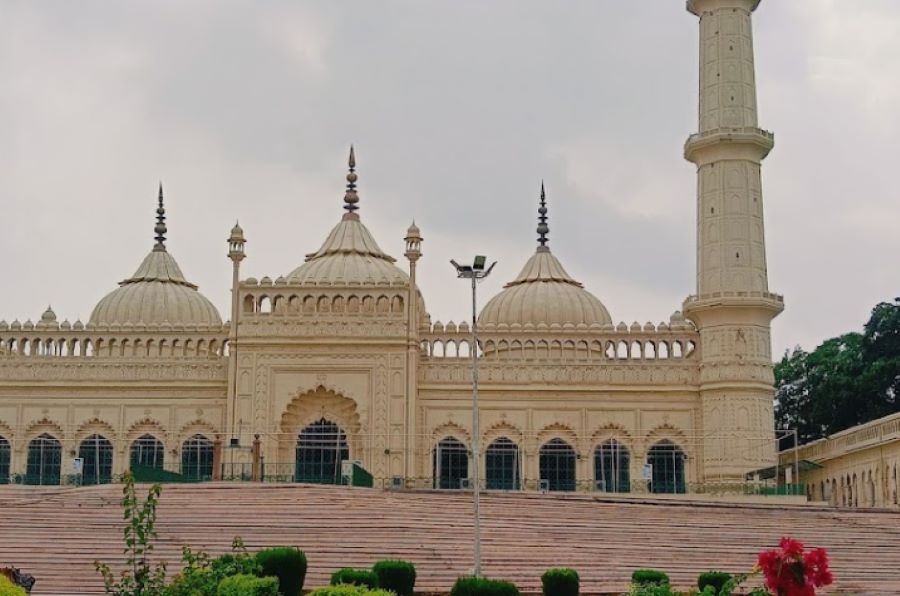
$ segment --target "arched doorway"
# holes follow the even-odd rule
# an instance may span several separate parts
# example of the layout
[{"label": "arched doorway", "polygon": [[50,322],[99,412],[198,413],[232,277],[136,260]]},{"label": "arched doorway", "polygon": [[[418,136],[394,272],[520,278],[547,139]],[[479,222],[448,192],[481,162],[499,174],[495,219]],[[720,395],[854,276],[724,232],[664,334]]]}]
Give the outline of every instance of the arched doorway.
[{"label": "arched doorway", "polygon": [[597,446],[594,453],[595,485],[596,490],[604,492],[630,492],[630,455],[628,449],[613,438]]},{"label": "arched doorway", "polygon": [[214,452],[213,442],[205,436],[201,434],[196,434],[182,443],[182,460],[181,473],[187,480],[198,481],[211,480],[213,473],[213,458]]},{"label": "arched doorway", "polygon": [[574,491],[576,487],[576,455],[574,450],[567,442],[560,438],[553,438],[540,448],[539,465],[540,480],[545,483],[548,491]]},{"label": "arched doorway", "polygon": [[4,437],[0,435],[0,484],[8,484],[10,479],[11,446],[8,440]]},{"label": "arched doorway", "polygon": [[444,489],[459,489],[464,487],[464,480],[468,480],[468,451],[465,445],[454,437],[446,437],[437,443],[433,456],[433,475],[435,488]]},{"label": "arched doorway", "polygon": [[44,433],[30,441],[28,446],[25,484],[34,485],[60,485],[61,457],[62,450],[60,441],[48,433]]},{"label": "arched doorway", "polygon": [[132,470],[136,467],[144,467],[156,469],[163,469],[164,465],[164,445],[153,435],[145,434],[132,442],[130,449],[130,466]]},{"label": "arched doorway", "polygon": [[109,483],[112,479],[113,453],[113,447],[110,441],[101,435],[94,434],[82,441],[79,446],[78,457],[82,459],[82,484],[89,485]]},{"label": "arched doorway", "polygon": [[298,436],[296,447],[295,481],[300,482],[320,484],[341,484],[341,461],[349,459],[349,450],[345,432],[336,424],[323,418],[305,427]]},{"label": "arched doorway", "polygon": [[520,486],[520,459],[519,448],[513,441],[506,437],[501,437],[494,440],[487,448],[485,454],[485,470],[486,488],[490,490],[518,490]]},{"label": "arched doorway", "polygon": [[647,461],[652,470],[650,491],[654,493],[686,493],[685,470],[685,455],[681,448],[669,440],[663,440],[654,444],[648,452]]}]

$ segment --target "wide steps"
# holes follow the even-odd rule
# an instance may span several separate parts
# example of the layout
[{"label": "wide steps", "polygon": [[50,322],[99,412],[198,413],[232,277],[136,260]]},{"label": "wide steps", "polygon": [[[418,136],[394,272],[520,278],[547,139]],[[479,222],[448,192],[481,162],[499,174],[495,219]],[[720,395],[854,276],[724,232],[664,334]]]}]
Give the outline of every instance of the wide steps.
[{"label": "wide steps", "polygon": [[[666,570],[678,587],[690,588],[699,572],[707,569],[750,570],[760,549],[774,547],[781,536],[791,535],[810,545],[828,548],[841,591],[900,594],[900,513],[893,511],[864,511],[795,506],[705,504],[661,501],[608,500],[588,495],[550,495],[492,492],[482,497],[483,572],[488,576],[513,580],[527,591],[539,591],[542,570],[557,565],[577,568],[585,595],[625,591],[632,570],[646,566]],[[309,556],[308,588],[326,583],[333,569],[348,566],[367,567],[380,558],[402,558],[414,561],[418,570],[417,590],[446,593],[456,577],[470,572],[472,564],[472,497],[470,493],[426,491],[400,492],[329,486],[212,483],[199,485],[164,485],[158,512],[158,538],[155,555],[176,571],[183,544],[215,554],[228,551],[233,537],[240,536],[250,550],[281,544],[300,546]],[[0,487],[0,565],[14,564],[38,578],[34,594],[102,594],[102,584],[92,565],[96,559],[116,566],[122,562],[120,485],[80,488]]]}]

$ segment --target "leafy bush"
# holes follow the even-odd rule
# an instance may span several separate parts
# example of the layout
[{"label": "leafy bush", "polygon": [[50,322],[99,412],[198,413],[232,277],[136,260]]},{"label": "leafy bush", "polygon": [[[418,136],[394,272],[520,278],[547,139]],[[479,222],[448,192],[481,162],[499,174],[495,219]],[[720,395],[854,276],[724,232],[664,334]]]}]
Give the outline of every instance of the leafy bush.
[{"label": "leafy bush", "polygon": [[339,584],[339,585],[317,588],[308,593],[307,596],[396,596],[393,592],[377,589],[371,590],[363,586],[348,584]]},{"label": "leafy bush", "polygon": [[252,575],[242,574],[227,577],[220,582],[216,596],[278,596],[278,580],[274,577],[257,577]]},{"label": "leafy bush", "polygon": [[713,593],[717,595],[722,591],[722,589],[732,578],[731,574],[721,571],[709,571],[700,574],[698,578],[698,587],[702,592],[708,586],[713,587]]},{"label": "leafy bush", "polygon": [[520,593],[517,587],[512,582],[500,580],[495,580],[479,577],[463,577],[458,578],[451,590],[451,596],[519,596]]},{"label": "leafy bush", "polygon": [[376,563],[373,567],[373,571],[377,577],[377,585],[380,589],[392,591],[399,596],[412,596],[416,578],[416,573],[415,566],[411,563],[407,561],[397,560],[383,560]]},{"label": "leafy bush", "polygon": [[330,585],[348,584],[362,586],[371,589],[376,589],[378,586],[378,578],[374,571],[361,569],[343,568],[334,572],[331,577]]},{"label": "leafy bush", "polygon": [[0,596],[27,596],[25,589],[16,585],[6,577],[0,574]]},{"label": "leafy bush", "polygon": [[[681,593],[673,591],[669,584],[660,584],[656,583],[642,584],[637,584],[633,583],[630,588],[627,596],[681,596]],[[710,596],[703,592],[702,596]]]},{"label": "leafy bush", "polygon": [[307,569],[307,560],[304,552],[294,547],[275,547],[259,551],[256,555],[256,560],[260,567],[259,574],[263,576],[277,576],[280,593],[286,596],[299,596],[304,583]]},{"label": "leafy bush", "polygon": [[578,574],[574,569],[566,568],[557,568],[547,570],[541,577],[543,592],[544,596],[578,596],[579,592],[579,578]]},{"label": "leafy bush", "polygon": [[649,569],[638,569],[633,572],[632,577],[632,583],[639,585],[648,585],[650,584],[669,585],[669,579],[666,573],[657,570]]},{"label": "leafy bush", "polygon": [[241,539],[237,537],[232,541],[232,553],[225,554],[213,559],[206,553],[193,550],[186,546],[182,550],[183,569],[176,575],[172,583],[163,590],[163,596],[216,596],[219,584],[223,579],[238,575],[259,575],[260,567],[255,558],[247,552]]}]

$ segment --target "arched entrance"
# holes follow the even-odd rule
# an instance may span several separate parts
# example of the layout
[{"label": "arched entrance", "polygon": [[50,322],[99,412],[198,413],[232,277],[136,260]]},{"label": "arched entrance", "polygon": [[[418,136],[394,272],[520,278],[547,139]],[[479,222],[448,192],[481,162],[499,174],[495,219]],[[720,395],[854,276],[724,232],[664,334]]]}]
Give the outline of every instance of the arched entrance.
[{"label": "arched entrance", "polygon": [[188,480],[196,481],[211,480],[213,473],[213,442],[208,438],[201,434],[195,434],[182,444],[182,463],[181,474]]},{"label": "arched entrance", "polygon": [[44,433],[30,441],[28,446],[25,484],[36,485],[60,485],[61,459],[62,448],[60,441],[48,433]]},{"label": "arched entrance", "polygon": [[320,484],[341,484],[341,462],[350,458],[346,434],[338,425],[322,417],[319,421],[308,425],[298,435],[296,446],[295,472],[294,476],[295,482],[300,482]]},{"label": "arched entrance", "polygon": [[133,470],[136,467],[144,467],[158,469],[163,469],[164,463],[164,445],[153,435],[145,434],[132,442],[130,449],[130,466]]},{"label": "arched entrance", "polygon": [[0,484],[9,484],[10,474],[11,448],[9,441],[4,437],[0,435]]},{"label": "arched entrance", "polygon": [[663,440],[654,444],[648,452],[647,461],[652,470],[650,491],[654,493],[686,493],[685,468],[685,461],[686,457],[682,449],[670,440]]},{"label": "arched entrance", "polygon": [[496,490],[518,490],[520,486],[520,456],[518,446],[510,439],[506,437],[500,437],[492,442],[488,447],[485,453],[486,488]]},{"label": "arched entrance", "polygon": [[465,445],[454,437],[446,437],[437,443],[433,456],[433,475],[435,488],[446,489],[458,489],[463,488],[463,481],[468,479],[468,451]]},{"label": "arched entrance", "polygon": [[595,489],[603,492],[630,492],[630,456],[628,450],[620,443],[613,438],[596,447],[594,456],[595,478]]},{"label": "arched entrance", "polygon": [[540,447],[539,466],[540,480],[545,483],[548,491],[574,491],[576,487],[576,455],[574,450],[565,440],[555,437]]},{"label": "arched entrance", "polygon": [[98,434],[94,434],[82,441],[79,446],[78,457],[83,460],[82,469],[82,484],[87,485],[103,484],[111,482],[112,478],[113,456],[113,446],[109,440]]}]

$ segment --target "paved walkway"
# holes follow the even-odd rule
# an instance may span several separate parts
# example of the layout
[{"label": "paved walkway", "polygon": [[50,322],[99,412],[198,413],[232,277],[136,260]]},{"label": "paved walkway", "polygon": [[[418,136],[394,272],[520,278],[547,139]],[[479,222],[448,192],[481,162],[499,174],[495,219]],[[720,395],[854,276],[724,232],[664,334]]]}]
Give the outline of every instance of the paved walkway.
[{"label": "paved walkway", "polygon": [[[867,594],[900,594],[900,512],[842,510],[804,506],[765,506],[604,500],[590,495],[489,494],[482,497],[484,574],[511,580],[527,591],[539,591],[541,572],[551,566],[570,566],[579,570],[584,594],[612,593],[626,590],[631,571],[642,566],[668,571],[677,587],[688,589],[700,571],[714,568],[740,572],[753,566],[758,550],[774,547],[781,535],[791,535],[810,545],[828,548],[841,590]],[[220,554],[229,549],[233,536],[241,536],[251,550],[270,545],[297,545],[307,552],[310,564],[306,587],[324,585],[333,569],[346,566],[367,567],[380,558],[403,558],[415,562],[418,572],[417,590],[446,593],[456,577],[470,571],[472,563],[472,494],[448,492],[398,492],[342,487],[213,483],[200,485],[164,485],[159,508],[157,555],[177,569],[182,544]],[[82,488],[0,487],[0,566],[12,563],[37,577],[34,595],[102,593],[102,584],[91,563],[96,559],[111,563],[122,561],[120,485]]]}]

